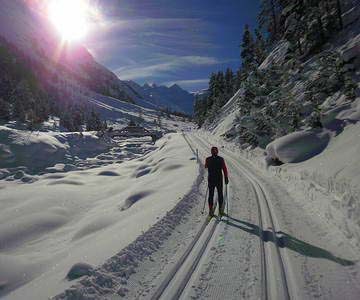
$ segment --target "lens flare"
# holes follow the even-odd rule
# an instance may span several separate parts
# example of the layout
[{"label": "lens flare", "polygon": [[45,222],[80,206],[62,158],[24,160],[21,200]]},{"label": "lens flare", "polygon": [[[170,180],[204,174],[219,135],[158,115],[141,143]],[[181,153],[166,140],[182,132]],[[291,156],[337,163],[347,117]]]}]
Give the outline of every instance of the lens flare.
[{"label": "lens flare", "polygon": [[89,28],[88,19],[88,14],[89,8],[86,2],[82,0],[50,0],[48,8],[48,12],[49,18],[59,32],[62,37],[64,41],[78,41],[84,38],[87,33]]}]

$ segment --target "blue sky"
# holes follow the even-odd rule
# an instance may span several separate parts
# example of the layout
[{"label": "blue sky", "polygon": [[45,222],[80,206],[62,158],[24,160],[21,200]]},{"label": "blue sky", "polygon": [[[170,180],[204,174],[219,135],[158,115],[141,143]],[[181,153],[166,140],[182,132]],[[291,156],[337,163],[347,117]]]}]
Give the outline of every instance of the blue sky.
[{"label": "blue sky", "polygon": [[169,85],[176,83],[190,91],[196,91],[207,87],[208,79],[211,72],[225,69],[229,66],[235,70],[240,66],[240,46],[244,24],[248,23],[253,29],[256,25],[256,17],[260,0],[123,0],[109,0],[105,1],[93,0],[100,12],[101,20],[87,39],[86,45],[97,60],[112,70],[123,80],[133,80],[141,84],[146,82]]}]

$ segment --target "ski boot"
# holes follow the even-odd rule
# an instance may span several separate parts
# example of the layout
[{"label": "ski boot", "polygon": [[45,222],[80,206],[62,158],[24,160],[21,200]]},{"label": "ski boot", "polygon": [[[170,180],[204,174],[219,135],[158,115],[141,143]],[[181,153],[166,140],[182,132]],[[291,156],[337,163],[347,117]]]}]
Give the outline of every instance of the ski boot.
[{"label": "ski boot", "polygon": [[210,221],[214,216],[215,218],[214,209],[215,208],[210,208],[209,210],[208,221]]},{"label": "ski boot", "polygon": [[222,208],[219,208],[219,216],[222,217],[222,216],[226,216],[226,213],[224,211],[224,207],[220,207]]}]

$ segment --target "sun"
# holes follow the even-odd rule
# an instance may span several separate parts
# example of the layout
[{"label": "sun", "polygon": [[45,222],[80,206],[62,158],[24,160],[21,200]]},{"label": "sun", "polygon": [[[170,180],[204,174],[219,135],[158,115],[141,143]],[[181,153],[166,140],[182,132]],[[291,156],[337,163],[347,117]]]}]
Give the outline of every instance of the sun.
[{"label": "sun", "polygon": [[48,14],[51,21],[59,32],[62,37],[64,41],[78,41],[84,38],[88,32],[89,27],[88,20],[88,11],[89,9],[87,3],[83,0],[50,0],[48,8]]}]

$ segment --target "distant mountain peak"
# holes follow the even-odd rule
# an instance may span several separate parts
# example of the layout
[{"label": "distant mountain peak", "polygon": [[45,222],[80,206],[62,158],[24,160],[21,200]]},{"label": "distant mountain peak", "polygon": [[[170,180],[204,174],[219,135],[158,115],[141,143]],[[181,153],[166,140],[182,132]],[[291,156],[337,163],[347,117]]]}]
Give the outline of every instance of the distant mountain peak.
[{"label": "distant mountain peak", "polygon": [[175,84],[172,85],[168,88],[173,89],[178,89],[183,90],[179,85],[175,83]]},{"label": "distant mountain peak", "polygon": [[173,111],[182,112],[189,114],[193,114],[194,95],[183,89],[177,84],[174,84],[170,86],[161,85],[157,85],[153,83],[146,82],[142,86],[135,83],[131,84],[133,89],[140,95],[142,100],[152,104],[159,108],[165,109],[169,109]]}]

